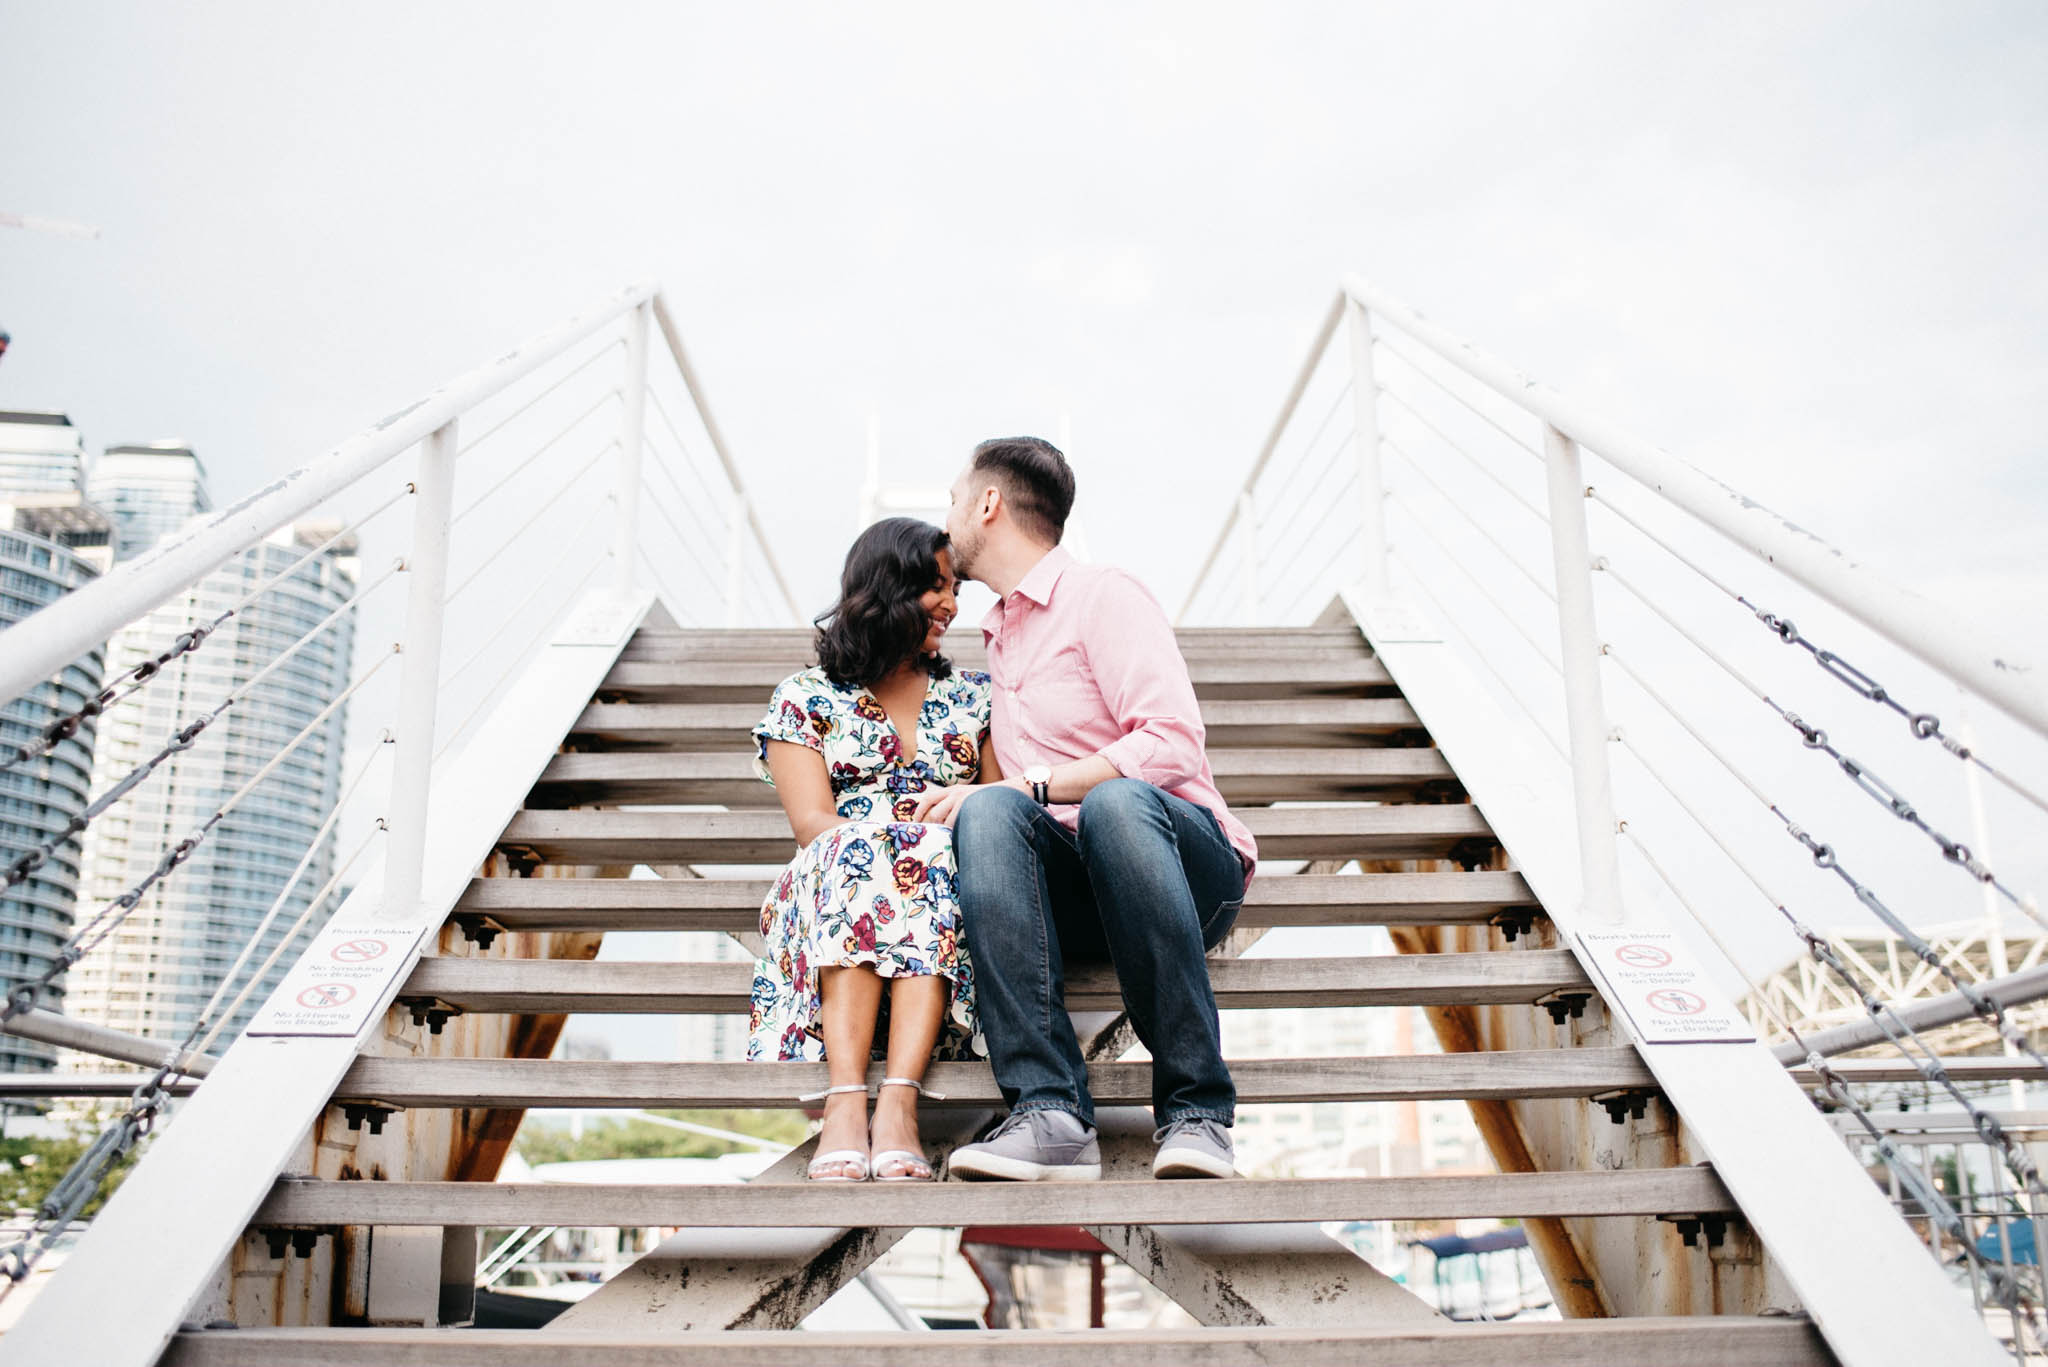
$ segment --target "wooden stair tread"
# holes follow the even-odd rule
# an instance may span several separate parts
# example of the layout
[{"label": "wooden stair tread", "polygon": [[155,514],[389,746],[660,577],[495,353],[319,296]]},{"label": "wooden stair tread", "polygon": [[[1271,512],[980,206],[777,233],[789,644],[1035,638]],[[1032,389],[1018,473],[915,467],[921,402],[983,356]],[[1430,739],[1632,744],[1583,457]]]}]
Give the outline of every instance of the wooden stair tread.
[{"label": "wooden stair tread", "polygon": [[[1409,703],[1397,697],[1278,700],[1216,700],[1201,707],[1209,745],[1278,746],[1354,743],[1367,738],[1417,730],[1421,724]],[[571,735],[612,744],[694,749],[750,748],[749,733],[764,713],[765,699],[751,703],[592,703],[571,727]]]},{"label": "wooden stair tread", "polygon": [[[681,629],[642,628],[624,646],[625,657],[677,654],[695,658],[756,658],[769,654],[801,664],[809,659],[815,632],[807,627],[784,628],[703,628]],[[1324,627],[1179,627],[1174,634],[1182,653],[1192,656],[1219,650],[1337,650],[1370,654],[1364,635],[1355,625]],[[981,631],[971,626],[957,629],[947,643],[946,653],[953,658],[982,652]]]},{"label": "wooden stair tread", "polygon": [[[1383,663],[1362,651],[1338,654],[1317,654],[1301,660],[1262,653],[1248,658],[1197,656],[1187,662],[1196,695],[1203,699],[1364,695],[1368,690],[1385,691],[1394,687]],[[600,686],[601,695],[624,694],[639,702],[736,702],[764,706],[773,688],[797,669],[792,659],[640,658],[628,655],[616,664]],[[949,652],[957,668],[985,669],[981,652]]]},{"label": "wooden stair tread", "polygon": [[[1556,991],[1592,991],[1588,979],[1573,954],[1564,950],[1517,951],[1299,959],[1213,959],[1207,964],[1219,1008],[1239,1008],[1529,1003]],[[432,999],[470,1011],[724,1014],[746,1010],[754,977],[750,963],[678,963],[499,958],[431,957],[420,960],[400,992],[399,999]],[[1114,972],[1107,963],[1069,966],[1065,1000],[1070,1011],[1122,1009]]]},{"label": "wooden stair tread", "polygon": [[[784,864],[797,850],[785,816],[776,810],[670,812],[526,809],[514,817],[500,838],[501,847],[529,849],[544,861],[580,864]],[[1367,805],[1246,809],[1237,813],[1254,835],[1263,858],[1385,858],[1440,857],[1464,840],[1489,837],[1491,831],[1475,806],[1460,803]]]},{"label": "wooden stair tread", "polygon": [[[601,1107],[740,1109],[790,1109],[827,1083],[826,1064],[587,1060],[361,1057],[351,1066],[335,1097],[407,1107]],[[1239,1104],[1588,1097],[1616,1091],[1654,1089],[1654,1077],[1632,1047],[1591,1048],[1330,1058],[1233,1060],[1230,1065]],[[925,1081],[945,1098],[923,1104],[948,1108],[1001,1106],[991,1068],[984,1062],[935,1062],[929,1066]],[[1148,1106],[1152,1099],[1150,1062],[1097,1062],[1089,1067],[1090,1088],[1100,1106]],[[871,1084],[884,1074],[879,1063],[871,1071]]]},{"label": "wooden stair tread", "polygon": [[1442,1176],[1160,1182],[1151,1180],[1050,1183],[817,1184],[801,1182],[686,1185],[280,1180],[251,1220],[255,1226],[356,1225],[768,1228],[795,1227],[958,1227],[972,1225],[1191,1225],[1295,1222],[1718,1214],[1735,1212],[1735,1205],[1715,1173],[1702,1167]]},{"label": "wooden stair tread", "polygon": [[314,1328],[181,1331],[171,1340],[163,1367],[362,1367],[367,1364],[432,1363],[437,1367],[558,1367],[563,1362],[600,1364],[604,1367],[787,1367],[796,1362],[841,1367],[1250,1367],[1286,1362],[1291,1367],[1498,1367],[1537,1362],[1553,1367],[1832,1367],[1835,1361],[1815,1325],[1800,1316],[1655,1317],[1292,1329],[1273,1326],[1123,1330],[1002,1330],[954,1333],[807,1331],[793,1341],[789,1331],[652,1332],[607,1334],[575,1329]]},{"label": "wooden stair tread", "polygon": [[[746,931],[757,929],[759,911],[773,884],[767,879],[482,878],[471,881],[455,912],[483,915],[507,930],[577,929]],[[1370,873],[1354,875],[1273,875],[1254,878],[1236,925],[1243,927],[1307,925],[1387,925],[1483,923],[1506,907],[1534,908],[1535,898],[1519,873],[1488,871],[1420,873]]]},{"label": "wooden stair tread", "polygon": [[[779,809],[773,788],[755,775],[753,755],[743,746],[714,751],[626,750],[567,753],[554,757],[537,783],[531,803],[540,808],[596,804],[720,805],[740,809]],[[1331,749],[1220,748],[1209,751],[1212,770],[1225,799],[1234,803],[1329,800],[1406,794],[1430,783],[1454,783],[1454,775],[1439,751],[1429,747],[1360,747]]]}]

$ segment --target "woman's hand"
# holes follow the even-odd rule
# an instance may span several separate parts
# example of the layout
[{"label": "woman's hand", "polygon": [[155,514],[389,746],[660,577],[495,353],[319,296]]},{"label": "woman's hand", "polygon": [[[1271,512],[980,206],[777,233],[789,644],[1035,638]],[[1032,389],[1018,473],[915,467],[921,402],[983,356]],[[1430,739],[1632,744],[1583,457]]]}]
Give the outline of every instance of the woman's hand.
[{"label": "woman's hand", "polygon": [[951,827],[963,802],[975,792],[994,787],[1006,787],[1028,792],[1028,786],[1021,779],[1009,779],[991,783],[958,784],[924,792],[917,797],[912,820]]}]

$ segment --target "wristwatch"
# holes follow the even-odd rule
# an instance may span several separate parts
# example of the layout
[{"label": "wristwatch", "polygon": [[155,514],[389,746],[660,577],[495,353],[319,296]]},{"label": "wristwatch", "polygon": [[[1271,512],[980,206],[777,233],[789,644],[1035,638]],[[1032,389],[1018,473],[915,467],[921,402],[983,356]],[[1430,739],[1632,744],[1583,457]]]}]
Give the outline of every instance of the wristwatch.
[{"label": "wristwatch", "polygon": [[1027,767],[1023,770],[1022,777],[1029,786],[1033,799],[1042,806],[1050,805],[1049,788],[1052,777],[1051,767],[1041,764]]}]

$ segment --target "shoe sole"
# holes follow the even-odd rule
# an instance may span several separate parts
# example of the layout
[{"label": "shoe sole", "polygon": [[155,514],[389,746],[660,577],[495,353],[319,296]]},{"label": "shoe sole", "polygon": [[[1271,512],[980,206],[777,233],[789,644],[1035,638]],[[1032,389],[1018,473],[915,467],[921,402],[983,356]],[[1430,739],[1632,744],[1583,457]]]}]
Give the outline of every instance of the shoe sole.
[{"label": "shoe sole", "polygon": [[1162,1180],[1200,1179],[1225,1179],[1237,1176],[1231,1159],[1190,1149],[1161,1150],[1155,1157],[1152,1172],[1154,1178]]},{"label": "shoe sole", "polygon": [[956,1154],[948,1166],[949,1175],[970,1180],[987,1180],[1065,1182],[1095,1181],[1101,1178],[1101,1164],[1042,1164],[995,1154],[962,1154]]}]

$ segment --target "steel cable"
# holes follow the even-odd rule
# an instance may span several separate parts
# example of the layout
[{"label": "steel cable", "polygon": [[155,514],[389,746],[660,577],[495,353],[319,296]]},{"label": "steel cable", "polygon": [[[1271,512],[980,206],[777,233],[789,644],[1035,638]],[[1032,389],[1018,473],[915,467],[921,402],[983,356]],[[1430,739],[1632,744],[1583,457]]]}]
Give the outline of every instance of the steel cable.
[{"label": "steel cable", "polygon": [[1562,665],[1546,645],[1538,640],[1523,623],[1522,616],[1503,604],[1485,584],[1429,527],[1427,523],[1406,500],[1389,491],[1386,496],[1387,506],[1400,506],[1431,546],[1477,590],[1481,597],[1507,622],[1510,627],[1554,673],[1562,676]]},{"label": "steel cable", "polygon": [[[614,350],[625,346],[624,338],[615,338],[509,414],[481,433],[465,441],[455,453],[458,459],[502,430]],[[615,386],[606,397],[619,397],[619,392]],[[570,427],[581,421],[580,417],[572,421]],[[604,400],[588,411],[594,411]]]},{"label": "steel cable", "polygon": [[[1,773],[48,755],[61,742],[74,736],[83,724],[98,717],[154,680],[171,661],[198,650],[214,632],[346,537],[353,534],[415,491],[410,483],[389,498],[333,534],[205,624],[198,624],[177,636],[172,644],[156,655],[133,666],[106,684],[84,707],[46,724],[36,745],[15,745],[16,754],[0,762]],[[122,692],[118,685],[131,680],[134,685]]]},{"label": "steel cable", "polygon": [[1515,445],[1539,461],[1544,459],[1542,452],[1530,442],[1514,433],[1430,371],[1382,338],[1375,338],[1375,346],[1402,361],[1409,369],[1493,428]]},{"label": "steel cable", "polygon": [[[1991,887],[2024,914],[2048,929],[2048,923],[2031,897],[2012,890],[1965,845],[1952,840],[1933,828],[1910,802],[1861,763],[1839,751],[1828,739],[1825,731],[1811,725],[1779,703],[1686,626],[1658,605],[1605,557],[1597,557],[1593,567],[1608,576],[1766,708],[1798,733],[1806,747],[1828,753],[1855,785],[1892,814],[1927,835],[1940,850],[1945,861],[1958,867],[1975,880]],[[1623,663],[1609,646],[1607,653],[1619,664]]]},{"label": "steel cable", "polygon": [[[125,797],[172,757],[193,748],[202,734],[310,642],[320,636],[346,613],[355,609],[402,568],[402,562],[396,564],[344,601],[256,674],[239,685],[209,711],[182,726],[162,748],[97,797],[41,845],[13,859],[0,876],[0,890],[21,883],[56,855],[63,845],[86,830],[90,823]],[[231,613],[218,620],[224,622]]]},{"label": "steel cable", "polygon": [[560,502],[593,466],[619,445],[616,438],[597,449],[590,457],[572,471],[569,477],[548,497],[536,500],[534,508],[527,518],[487,556],[482,559],[445,597],[444,604],[452,604],[502,555],[541,520],[558,512]]},{"label": "steel cable", "polygon": [[605,404],[620,397],[618,390],[611,390],[543,443],[451,518],[449,524],[451,532],[498,493],[509,486],[514,479],[551,451],[590,417],[602,409]]},{"label": "steel cable", "polygon": [[1442,620],[1465,639],[1474,659],[1500,684],[1507,697],[1521,710],[1560,758],[1570,764],[1570,756],[1564,744],[1557,740],[1548,727],[1522,695],[1522,691],[1509,681],[1480,648],[1478,640],[1448,608],[1429,586],[1427,580],[1397,547],[1389,543],[1389,558],[1408,572],[1412,585],[1436,610]]},{"label": "steel cable", "polygon": [[1418,459],[1390,437],[1382,439],[1382,444],[1406,461],[1412,471],[1452,509],[1462,517],[1546,598],[1554,604],[1557,600],[1555,590],[1529,569],[1473,514],[1430,475]]},{"label": "steel cable", "polygon": [[1820,668],[1860,696],[1887,707],[1906,720],[1916,739],[1937,739],[1943,749],[1962,762],[1971,764],[2035,807],[2048,814],[2048,798],[1992,764],[1970,747],[1947,735],[1935,714],[1913,711],[1895,698],[1881,684],[1831,651],[1824,650],[1797,631],[1791,620],[1769,613],[1664,540],[1593,487],[1587,495],[1759,621],[1784,643],[1804,647]]},{"label": "steel cable", "polygon": [[1479,473],[1499,487],[1520,506],[1530,512],[1548,527],[1549,513],[1510,484],[1472,453],[1464,448],[1399,394],[1382,386],[1377,387],[1380,393],[1397,403],[1419,424],[1472,465]]}]

